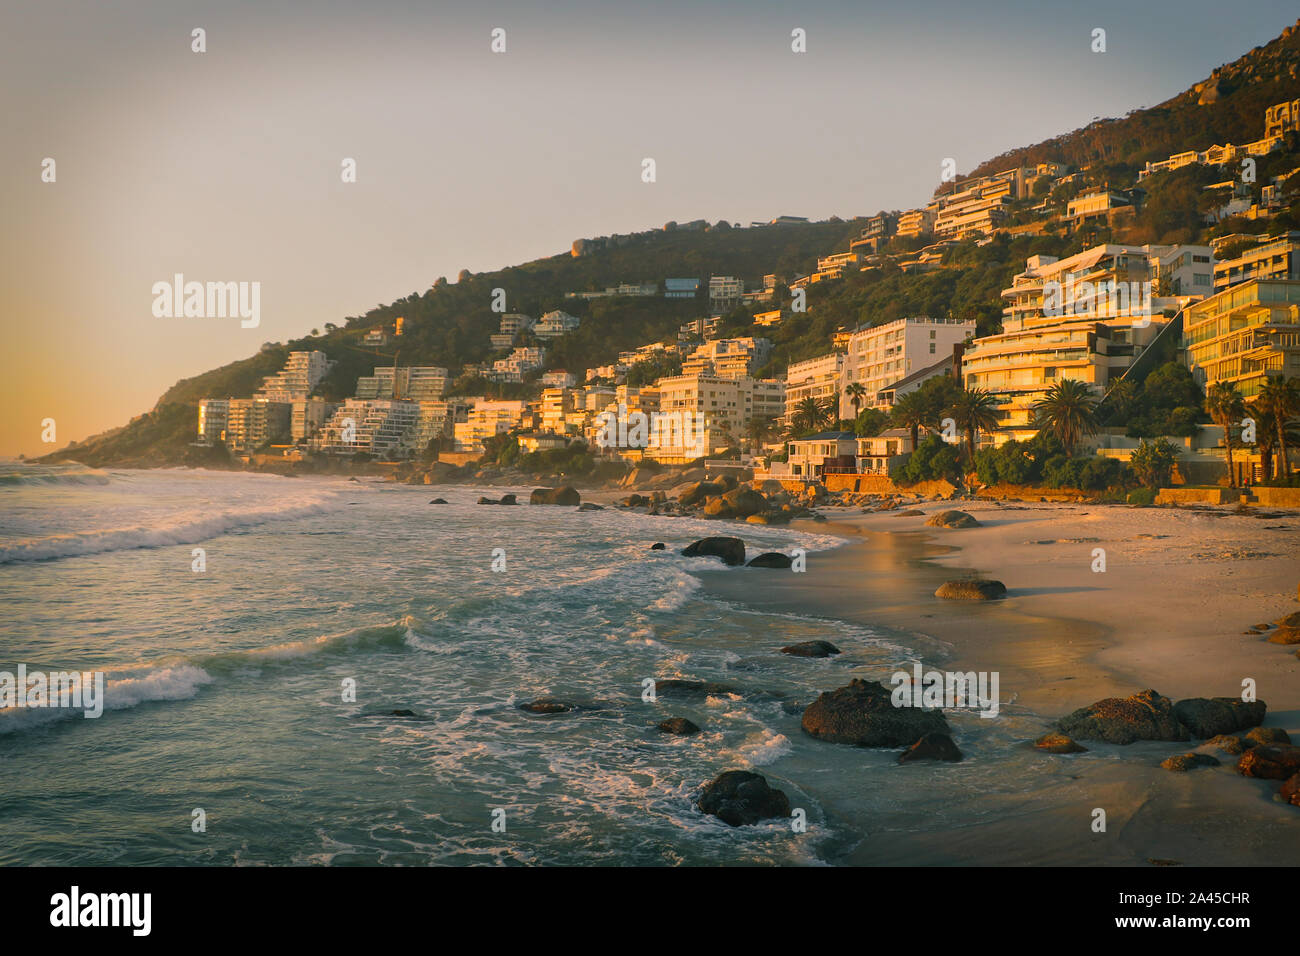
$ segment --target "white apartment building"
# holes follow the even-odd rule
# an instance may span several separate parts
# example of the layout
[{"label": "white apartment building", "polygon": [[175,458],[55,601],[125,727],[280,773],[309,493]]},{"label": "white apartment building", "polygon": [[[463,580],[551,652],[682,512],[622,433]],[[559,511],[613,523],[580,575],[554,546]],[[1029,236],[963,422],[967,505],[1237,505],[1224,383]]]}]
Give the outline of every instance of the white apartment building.
[{"label": "white apartment building", "polygon": [[398,399],[414,401],[439,401],[445,393],[450,379],[447,368],[428,366],[410,366],[406,367],[377,367],[371,376],[358,377],[355,393],[355,397],[362,399]]},{"label": "white apartment building", "polygon": [[916,372],[931,367],[953,353],[953,347],[975,337],[976,327],[974,320],[943,319],[917,317],[900,319],[881,325],[858,329],[850,335],[839,388],[839,417],[843,419],[855,418],[854,405],[844,390],[853,383],[861,384],[866,392],[857,408],[889,408],[892,396],[880,393]]},{"label": "white apartment building", "polygon": [[353,398],[347,400],[337,409],[312,442],[312,447],[329,454],[352,455],[363,452],[380,457],[401,457],[410,454],[414,437],[414,428],[420,416],[420,404],[412,401],[376,399],[370,400]]},{"label": "white apartment building", "polygon": [[792,364],[787,369],[785,386],[784,423],[790,424],[801,402],[810,397],[821,401],[838,399],[847,355],[843,352],[833,352],[828,354]]},{"label": "white apartment building", "polygon": [[336,363],[328,359],[322,350],[291,352],[282,370],[274,375],[265,377],[254,397],[276,402],[291,402],[307,398],[321,380]]},{"label": "white apartment building", "polygon": [[329,419],[338,407],[338,403],[328,402],[320,398],[310,398],[291,402],[291,423],[290,436],[293,443],[297,444],[314,437]]},{"label": "white apartment building", "polygon": [[409,442],[412,452],[418,455],[423,453],[434,439],[448,439],[454,437],[454,426],[467,420],[470,402],[464,399],[449,399],[444,401],[420,402],[419,417],[413,429]]},{"label": "white apartment building", "polygon": [[457,451],[475,452],[483,450],[484,439],[507,432],[521,425],[528,410],[528,402],[516,400],[478,400],[470,407],[465,421],[455,423],[453,432]]},{"label": "white apartment building", "polygon": [[709,281],[709,293],[710,307],[713,311],[722,313],[729,311],[739,304],[744,293],[744,283],[742,279],[728,276],[712,276]]},{"label": "white apartment building", "polygon": [[543,338],[559,337],[578,328],[581,320],[577,317],[559,310],[554,310],[543,315],[531,329],[536,336]]},{"label": "white apartment building", "polygon": [[683,363],[682,374],[714,374],[724,377],[736,378],[749,376],[767,363],[773,348],[772,342],[764,338],[745,337],[732,339],[714,339],[697,346]]}]

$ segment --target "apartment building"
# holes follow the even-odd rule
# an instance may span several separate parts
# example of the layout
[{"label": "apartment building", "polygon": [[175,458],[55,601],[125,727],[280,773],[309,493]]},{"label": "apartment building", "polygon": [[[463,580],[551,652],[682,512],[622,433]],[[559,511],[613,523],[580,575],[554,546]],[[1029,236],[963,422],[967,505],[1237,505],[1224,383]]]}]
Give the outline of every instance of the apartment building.
[{"label": "apartment building", "polygon": [[541,429],[545,432],[562,434],[566,431],[569,417],[575,409],[574,402],[574,394],[570,389],[562,387],[543,388],[540,401],[541,411]]},{"label": "apartment building", "polygon": [[697,346],[689,357],[683,361],[682,374],[714,374],[722,377],[737,378],[749,376],[766,364],[772,352],[773,344],[767,338],[746,337],[730,339],[714,339]]},{"label": "apartment building", "polygon": [[931,234],[934,226],[934,213],[928,208],[910,210],[899,215],[896,233],[900,238],[914,238]]},{"label": "apartment building", "polygon": [[253,396],[275,402],[291,402],[307,398],[326,374],[336,363],[328,359],[323,351],[292,351],[281,371],[264,379],[262,385]]},{"label": "apartment building", "polygon": [[290,438],[291,420],[291,404],[286,402],[276,402],[261,398],[247,399],[228,399],[227,404],[227,421],[225,433],[225,443],[232,451],[249,452],[257,450],[267,445],[287,442]]},{"label": "apartment building", "polygon": [[426,366],[408,366],[404,367],[376,367],[371,376],[362,376],[358,378],[354,397],[361,399],[399,399],[413,401],[439,401],[446,392],[450,379],[448,370],[442,367]]},{"label": "apartment building", "polygon": [[1300,231],[1292,231],[1276,237],[1265,237],[1258,246],[1246,250],[1236,258],[1216,263],[1213,269],[1214,292],[1219,292],[1252,279],[1267,279],[1300,280]]},{"label": "apartment building", "polygon": [[728,276],[712,276],[709,281],[708,293],[711,310],[718,313],[725,313],[736,307],[740,302],[744,291],[744,283],[742,279]]},{"label": "apartment building", "polygon": [[891,387],[918,371],[930,368],[952,356],[954,347],[974,337],[976,329],[974,320],[944,319],[915,317],[901,319],[881,325],[858,329],[850,335],[839,388],[839,417],[845,419],[855,418],[854,405],[844,391],[852,383],[861,384],[866,391],[858,408],[888,408],[892,403]]},{"label": "apartment building", "polygon": [[197,437],[200,444],[213,445],[218,441],[224,441],[228,425],[229,407],[229,400],[223,399],[204,399],[199,402]]},{"label": "apartment building", "polygon": [[378,457],[404,457],[411,452],[414,428],[420,417],[420,403],[404,400],[351,398],[344,401],[312,441],[312,447],[327,454],[354,455],[362,452]]},{"label": "apartment building", "polygon": [[660,379],[656,384],[660,394],[659,410],[664,413],[687,412],[703,416],[707,423],[736,438],[741,436],[752,414],[752,380],[743,378],[725,378],[713,375],[697,374],[686,374]]},{"label": "apartment building", "polygon": [[469,409],[464,422],[457,422],[452,426],[456,451],[471,452],[482,452],[485,439],[504,433],[523,424],[524,418],[528,411],[528,402],[516,400],[479,400]]},{"label": "apartment building", "polygon": [[339,403],[325,401],[324,399],[317,397],[291,402],[290,439],[296,445],[315,437],[337,408]]},{"label": "apartment building", "polygon": [[423,401],[419,403],[419,414],[409,439],[408,443],[413,453],[417,455],[423,454],[433,440],[444,441],[453,439],[455,424],[466,422],[471,404],[470,400],[457,398],[440,401]]},{"label": "apartment building", "polygon": [[665,289],[664,297],[671,299],[693,299],[697,297],[700,283],[699,278],[667,278],[664,282]]},{"label": "apartment building", "polygon": [[578,328],[581,320],[577,317],[559,310],[555,310],[542,315],[532,328],[532,333],[541,338],[550,338],[562,336]]},{"label": "apartment building", "polygon": [[791,364],[787,369],[785,392],[784,424],[789,424],[797,413],[799,405],[807,398],[813,398],[820,402],[829,401],[838,402],[847,356],[845,352],[833,352],[828,354]]},{"label": "apartment building", "polygon": [[1219,382],[1232,382],[1244,398],[1256,396],[1270,377],[1300,377],[1300,281],[1254,278],[1232,286],[1188,308],[1184,314],[1183,339],[1187,365],[1199,382],[1206,387]]},{"label": "apartment building", "polygon": [[562,369],[557,369],[545,373],[541,376],[540,383],[545,387],[555,387],[568,388],[576,385],[576,377],[571,373]]}]

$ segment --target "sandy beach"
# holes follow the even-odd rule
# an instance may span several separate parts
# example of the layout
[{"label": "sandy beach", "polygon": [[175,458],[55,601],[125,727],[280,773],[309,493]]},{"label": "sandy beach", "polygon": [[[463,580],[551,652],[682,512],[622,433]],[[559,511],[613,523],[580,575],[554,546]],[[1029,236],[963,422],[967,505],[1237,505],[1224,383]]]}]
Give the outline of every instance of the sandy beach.
[{"label": "sandy beach", "polygon": [[[1269,711],[1265,723],[1300,738],[1300,663],[1294,648],[1275,645],[1247,628],[1295,611],[1300,569],[1300,515],[1233,514],[1230,510],[1158,509],[1100,505],[974,501],[920,503],[924,517],[833,507],[816,529],[850,539],[846,547],[810,556],[806,574],[771,573],[758,589],[748,575],[705,574],[711,593],[761,609],[823,616],[892,629],[936,669],[1000,672],[1003,713],[1047,730],[1055,719],[1096,700],[1152,688],[1172,699],[1240,695],[1243,679],[1252,678]],[[984,798],[978,819],[921,831],[871,833],[850,857],[853,863],[1013,863],[1145,865],[1155,861],[1195,865],[1284,865],[1300,859],[1300,828],[1295,809],[1272,800],[1278,783],[1239,777],[1234,757],[1191,743],[1142,742],[1121,746],[1089,741],[1087,753],[1065,757],[1037,753],[1017,770],[1035,774],[1023,793]],[[933,596],[945,579],[991,577],[1007,584],[1005,601],[951,602]],[[1174,774],[1157,766],[1164,757],[1193,750],[1218,754],[1222,766]],[[976,517],[981,527],[949,530],[925,526],[926,516],[954,506]],[[1094,833],[1088,824],[1096,807],[1108,812],[1107,833]],[[1105,572],[1093,571],[1097,547],[1105,550]]]}]

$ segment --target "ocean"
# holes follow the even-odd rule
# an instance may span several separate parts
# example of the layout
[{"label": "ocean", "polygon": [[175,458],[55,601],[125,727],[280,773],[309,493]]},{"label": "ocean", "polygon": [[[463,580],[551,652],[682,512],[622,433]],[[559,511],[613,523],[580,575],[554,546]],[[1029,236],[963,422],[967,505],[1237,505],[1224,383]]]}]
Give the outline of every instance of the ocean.
[{"label": "ocean", "polygon": [[[9,708],[0,712],[0,864],[103,865],[678,865],[835,863],[873,830],[962,824],[982,796],[1008,786],[1003,767],[975,751],[961,765],[897,768],[895,752],[871,752],[813,741],[799,730],[801,709],[822,691],[912,666],[917,656],[894,635],[817,616],[763,613],[707,595],[697,572],[722,567],[716,559],[681,557],[680,548],[709,534],[739,534],[750,551],[806,549],[811,565],[844,542],[833,536],[792,529],[549,506],[480,506],[478,496],[530,491],[184,470],[122,471],[10,464],[0,468],[0,670],[103,671],[108,679],[104,714],[95,720],[69,709]],[[695,808],[700,785],[731,768],[761,771],[807,817],[806,831],[780,820],[735,829]],[[740,692],[703,698],[643,700],[644,681],[676,677],[725,682]],[[995,722],[958,714],[953,728],[977,726],[990,753],[1029,731],[1012,713]],[[829,639],[845,653],[822,661],[780,654],[785,643]],[[548,696],[579,705],[569,713],[536,716],[518,705]],[[684,715],[704,729],[692,738],[661,734],[658,721]],[[789,570],[732,568],[755,582]]]}]

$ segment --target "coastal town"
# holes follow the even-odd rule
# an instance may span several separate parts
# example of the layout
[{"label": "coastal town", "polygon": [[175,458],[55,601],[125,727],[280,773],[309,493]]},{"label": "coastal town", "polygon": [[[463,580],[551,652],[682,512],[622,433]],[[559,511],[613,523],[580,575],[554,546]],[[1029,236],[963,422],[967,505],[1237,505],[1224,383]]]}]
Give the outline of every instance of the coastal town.
[{"label": "coastal town", "polygon": [[[1262,420],[1294,417],[1300,362],[1300,232],[1269,224],[1300,188],[1300,165],[1255,183],[1255,163],[1290,152],[1300,128],[1300,99],[1267,108],[1260,140],[1177,154],[1139,170],[1138,181],[1195,164],[1214,171],[1222,180],[1204,188],[1205,244],[1086,242],[1089,235],[1118,228],[1142,206],[1144,189],[1112,187],[1100,170],[1047,162],[944,184],[924,207],[870,218],[846,251],[829,250],[808,275],[663,277],[567,294],[577,302],[616,297],[698,303],[705,316],[683,323],[675,336],[609,355],[610,363],[580,370],[555,367],[550,347],[579,328],[582,319],[559,308],[537,316],[504,311],[490,337],[493,359],[456,368],[400,363],[404,320],[358,331],[357,348],[374,352],[372,373],[358,377],[353,397],[330,402],[316,392],[336,361],[323,350],[296,351],[249,396],[210,396],[199,401],[196,445],[223,446],[249,465],[324,458],[392,464],[414,460],[465,465],[511,439],[522,453],[563,449],[578,443],[605,458],[683,466],[704,459],[741,463],[757,477],[859,491],[882,490],[930,437],[975,451],[1033,439],[1063,402],[1084,408],[1071,450],[1127,463],[1146,440],[1096,411],[1120,404],[1160,363],[1179,362],[1218,410],[1197,408],[1210,422],[1171,433],[1175,483],[1244,486],[1289,478],[1286,433]],[[1002,322],[986,335],[970,317],[918,315],[837,328],[820,355],[774,368],[771,330],[817,308],[817,294],[852,273],[940,271],[955,247],[1043,233],[1078,237],[1083,251],[1068,256],[1032,255],[1002,294]],[[608,441],[605,422],[632,417],[689,421],[697,427],[652,429],[640,440]],[[515,386],[512,398],[462,392],[457,385]],[[919,415],[920,398],[946,382],[948,400]],[[621,240],[606,237],[574,242],[574,258]],[[749,228],[780,229],[804,220],[785,216]],[[1226,233],[1215,225],[1245,221],[1257,231]],[[699,221],[665,226],[674,230],[706,230]],[[735,334],[738,308],[752,326]]]}]

